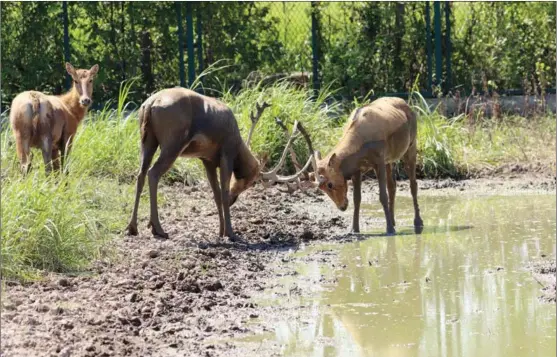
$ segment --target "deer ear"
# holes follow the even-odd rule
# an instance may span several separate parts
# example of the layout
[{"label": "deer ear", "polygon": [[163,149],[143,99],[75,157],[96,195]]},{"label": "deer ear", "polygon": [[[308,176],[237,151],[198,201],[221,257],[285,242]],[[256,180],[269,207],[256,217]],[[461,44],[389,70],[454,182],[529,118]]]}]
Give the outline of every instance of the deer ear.
[{"label": "deer ear", "polygon": [[99,66],[100,65],[96,64],[89,70],[90,74],[90,75],[94,76],[98,73],[99,67]]},{"label": "deer ear", "polygon": [[337,160],[336,153],[333,153],[330,158],[328,162],[328,166],[330,167],[334,167],[336,163]]},{"label": "deer ear", "polygon": [[76,74],[75,68],[68,62],[66,62],[65,67],[66,65],[66,69],[69,75],[70,74],[71,76],[75,76]]}]

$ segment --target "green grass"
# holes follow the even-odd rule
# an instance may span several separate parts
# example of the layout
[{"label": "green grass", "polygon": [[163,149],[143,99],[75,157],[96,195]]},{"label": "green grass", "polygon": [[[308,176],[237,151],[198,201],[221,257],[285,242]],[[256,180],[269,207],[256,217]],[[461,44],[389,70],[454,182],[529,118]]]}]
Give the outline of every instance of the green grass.
[{"label": "green grass", "polygon": [[[44,272],[73,272],[86,269],[92,260],[110,255],[110,243],[125,227],[130,214],[135,187],[135,178],[139,165],[139,128],[136,112],[126,112],[126,93],[130,88],[123,85],[117,109],[91,113],[80,127],[76,136],[74,148],[67,163],[67,174],[45,178],[41,154],[35,150],[31,174],[23,178],[19,171],[11,132],[7,130],[1,133],[2,221],[2,264],[1,271],[3,279],[35,279]],[[429,108],[419,97],[414,103],[419,119],[418,141],[419,149],[419,170],[423,177],[467,176],[480,169],[510,163],[526,163],[537,161],[555,164],[555,119],[550,115],[530,119],[511,117],[498,120],[478,119],[472,128],[464,116],[449,119]],[[308,99],[311,93],[297,90],[284,83],[279,83],[271,87],[247,89],[235,94],[223,91],[222,98],[234,111],[244,139],[251,125],[249,114],[257,101],[266,100],[273,105],[265,111],[257,126],[251,147],[257,156],[269,155],[271,165],[278,159],[286,139],[284,134],[274,122],[274,117],[279,117],[291,128],[295,119],[301,121],[312,137],[316,149],[326,154],[340,138],[343,126],[352,107],[343,110],[340,103],[327,101],[333,92],[327,87],[315,101]],[[206,179],[199,160],[178,159],[172,170],[166,175],[163,184],[173,181],[193,183]],[[302,139],[297,139],[295,146],[300,161],[305,161],[309,152]],[[140,214],[145,217],[147,204],[142,202]],[[148,196],[145,190],[141,199],[147,200]]]}]

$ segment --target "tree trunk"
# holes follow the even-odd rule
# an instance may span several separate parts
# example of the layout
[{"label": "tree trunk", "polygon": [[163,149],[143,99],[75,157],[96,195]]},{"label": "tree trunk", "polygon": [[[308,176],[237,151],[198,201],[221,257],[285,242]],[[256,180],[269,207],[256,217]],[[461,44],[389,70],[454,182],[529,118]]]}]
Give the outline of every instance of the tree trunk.
[{"label": "tree trunk", "polygon": [[147,95],[151,94],[154,88],[154,80],[152,72],[151,54],[151,50],[153,45],[150,35],[149,31],[145,25],[142,32],[141,43],[141,54],[142,52],[141,61],[141,69],[143,77],[145,81],[145,90]]}]

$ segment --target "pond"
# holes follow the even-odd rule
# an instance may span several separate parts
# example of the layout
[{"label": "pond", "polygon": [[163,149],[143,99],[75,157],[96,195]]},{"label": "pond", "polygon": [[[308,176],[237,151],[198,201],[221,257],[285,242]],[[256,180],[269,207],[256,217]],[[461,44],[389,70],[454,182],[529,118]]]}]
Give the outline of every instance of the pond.
[{"label": "pond", "polygon": [[[556,226],[555,217],[556,204],[554,195],[521,196],[421,197],[420,205],[426,228],[421,235],[415,235],[410,226],[399,227],[394,237],[381,236],[382,228],[355,242],[311,247],[296,255],[310,254],[316,250],[333,249],[339,254],[341,269],[332,270],[326,264],[312,263],[299,266],[300,276],[327,274],[334,276],[335,283],[324,286],[309,300],[300,298],[293,303],[304,304],[311,312],[303,318],[285,318],[273,327],[273,334],[259,335],[258,339],[272,341],[280,346],[285,356],[528,356],[551,356],[556,354],[556,328],[555,305],[539,302],[540,286],[526,268],[530,262],[543,255],[554,259]],[[402,197],[397,200],[396,211],[397,224],[411,224],[413,212],[410,198]],[[365,208],[365,213],[380,218],[384,217],[379,202]]]}]

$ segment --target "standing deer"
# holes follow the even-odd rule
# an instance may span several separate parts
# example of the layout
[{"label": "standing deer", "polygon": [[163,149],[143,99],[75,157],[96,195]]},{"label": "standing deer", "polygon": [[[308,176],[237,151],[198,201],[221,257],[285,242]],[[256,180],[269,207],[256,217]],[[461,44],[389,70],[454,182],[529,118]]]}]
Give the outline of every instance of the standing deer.
[{"label": "standing deer", "polygon": [[[231,109],[222,102],[187,89],[178,87],[159,91],[147,99],[139,108],[139,117],[141,137],[141,162],[137,181],[134,208],[127,230],[129,235],[138,235],[137,216],[140,197],[147,175],[149,180],[150,210],[150,220],[148,225],[151,229],[154,236],[162,238],[169,238],[160,225],[157,204],[157,191],[160,178],[173,164],[179,156],[200,159],[203,163],[213,193],[219,216],[219,236],[228,236],[231,241],[238,240],[232,229],[230,214],[230,207],[242,192],[253,185],[258,178],[274,182],[288,182],[296,180],[309,166],[312,161],[311,157],[300,171],[290,176],[280,176],[276,173],[284,163],[287,151],[291,144],[298,129],[304,129],[297,121],[277,167],[268,172],[260,172],[261,165],[250,151],[249,145],[255,126],[262,114],[269,104],[256,105],[256,113],[250,116],[252,123],[246,144],[242,139],[237,122]],[[150,169],[151,162],[158,147],[161,149],[159,158]],[[217,178],[217,167],[220,171],[220,185]]]},{"label": "standing deer", "polygon": [[348,206],[347,191],[347,180],[351,179],[353,183],[354,212],[353,216],[352,229],[353,233],[359,233],[359,214],[361,199],[361,175],[374,168],[377,175],[380,194],[380,200],[385,214],[387,229],[387,234],[395,234],[394,206],[396,190],[396,185],[392,172],[391,164],[402,158],[405,165],[405,170],[410,180],[410,185],[414,208],[414,224],[416,233],[422,233],[423,223],[420,214],[417,198],[416,165],[417,147],[416,141],[417,129],[417,120],[409,105],[403,99],[386,97],[377,100],[352,112],[347,126],[340,141],[335,147],[324,159],[320,158],[319,153],[315,152],[316,160],[314,164],[316,175],[315,180],[320,189],[327,194],[341,211],[345,211]]},{"label": "standing deer", "polygon": [[[70,63],[66,63],[66,70],[73,80],[73,84],[70,91],[60,96],[49,95],[36,91],[30,91],[22,92],[13,99],[10,112],[10,121],[16,142],[16,148],[22,171],[26,175],[29,171],[31,166],[30,157],[30,149],[33,147],[41,149],[47,174],[51,171],[54,164],[54,170],[60,170],[60,163],[63,167],[65,157],[71,148],[71,144],[79,123],[83,120],[88,108],[92,104],[93,80],[99,71],[99,66],[95,65],[90,69],[75,69]],[[59,151],[61,155],[61,164],[59,158]]]}]

